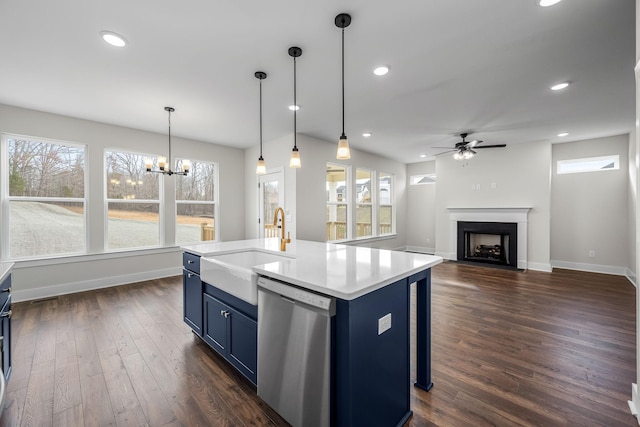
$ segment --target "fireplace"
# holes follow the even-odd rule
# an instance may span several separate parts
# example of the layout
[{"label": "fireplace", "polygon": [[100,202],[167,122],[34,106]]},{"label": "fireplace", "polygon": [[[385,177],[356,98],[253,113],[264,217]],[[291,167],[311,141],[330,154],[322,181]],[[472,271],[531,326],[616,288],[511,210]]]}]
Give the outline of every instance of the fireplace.
[{"label": "fireplace", "polygon": [[492,222],[479,222],[457,221],[457,260],[462,261],[475,262],[517,268],[517,232],[518,228],[516,223]]}]

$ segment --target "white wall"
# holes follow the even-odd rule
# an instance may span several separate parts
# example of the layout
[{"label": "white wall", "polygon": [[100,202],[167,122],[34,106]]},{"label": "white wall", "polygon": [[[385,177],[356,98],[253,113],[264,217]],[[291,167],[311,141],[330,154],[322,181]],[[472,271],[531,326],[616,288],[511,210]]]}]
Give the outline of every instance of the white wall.
[{"label": "white wall", "polygon": [[[528,269],[550,271],[550,180],[551,146],[546,142],[531,143],[510,145],[504,148],[497,148],[478,150],[478,154],[469,161],[459,161],[448,155],[439,156],[436,160],[437,189],[436,194],[436,254],[449,258],[455,252],[455,248],[450,248],[449,216],[447,208],[531,207],[528,218]],[[472,185],[480,184],[480,190],[472,189]],[[495,182],[495,189],[490,188]]]},{"label": "white wall", "polygon": [[[104,188],[104,149],[109,148],[132,150],[148,153],[167,153],[167,134],[153,133],[0,104],[0,132],[88,144],[87,170],[90,175],[87,207],[89,241],[88,256],[67,258],[77,264],[51,260],[17,262],[14,271],[14,296],[15,300],[43,297],[91,287],[101,287],[176,274],[180,272],[181,259],[177,248],[168,251],[164,248],[129,252],[123,257],[111,254],[104,254],[104,230],[105,212],[103,200]],[[215,222],[220,228],[220,238],[225,241],[244,238],[244,222],[236,220],[244,216],[244,197],[238,197],[238,188],[244,188],[244,154],[242,150],[172,136],[172,156],[217,162],[219,169],[219,215]],[[166,205],[164,212],[167,218],[165,232],[168,247],[174,244],[175,195],[174,177],[164,177]],[[179,113],[175,114],[173,122],[179,121]],[[159,120],[165,121],[167,116],[159,116]]]},{"label": "white wall", "polygon": [[[435,217],[436,209],[435,203],[437,188],[438,184],[418,185],[410,185],[407,182],[407,229],[411,231],[407,235],[407,247],[409,250],[428,253],[435,253],[436,231]],[[424,162],[409,164],[407,166],[407,179],[414,175],[431,174],[435,174],[436,168],[436,162],[433,160]]]},{"label": "white wall", "polygon": [[[396,224],[397,237],[376,240],[366,240],[352,243],[372,247],[393,249],[406,247],[406,166],[402,163],[353,149],[351,151],[351,159],[346,161],[336,161],[337,142],[329,142],[298,134],[297,139],[302,165],[301,169],[291,170],[288,165],[290,152],[293,146],[293,136],[263,143],[263,156],[267,164],[267,168],[285,167],[286,197],[285,204],[292,215],[291,235],[299,239],[318,241],[326,241],[326,192],[325,183],[327,162],[339,164],[351,165],[354,180],[356,168],[363,168],[393,174],[395,178]],[[254,237],[255,219],[257,212],[257,185],[248,184],[252,181],[257,182],[255,175],[255,164],[259,155],[257,147],[245,151],[245,159],[247,190],[246,200],[247,208],[247,237]]]},{"label": "white wall", "polygon": [[[629,231],[628,226],[629,170],[628,166],[629,140],[628,134],[610,137],[552,145],[551,235],[551,251],[552,265],[560,267],[625,275],[628,264]],[[600,172],[566,174],[558,175],[556,171],[557,160],[596,157],[616,154],[620,156],[620,169]],[[595,257],[589,257],[589,251],[595,251]]]}]

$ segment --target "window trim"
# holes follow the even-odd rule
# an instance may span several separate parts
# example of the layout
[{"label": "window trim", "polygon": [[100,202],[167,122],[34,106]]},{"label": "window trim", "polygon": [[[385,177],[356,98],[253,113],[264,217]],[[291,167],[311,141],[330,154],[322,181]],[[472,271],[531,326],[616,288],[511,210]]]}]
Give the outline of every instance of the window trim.
[{"label": "window trim", "polygon": [[[103,210],[104,214],[103,233],[103,253],[110,253],[137,250],[143,250],[161,248],[166,247],[164,227],[165,229],[165,204],[164,189],[165,183],[163,174],[156,174],[159,181],[158,188],[158,200],[150,199],[112,199],[108,198],[108,177],[107,152],[115,152],[135,154],[141,156],[143,160],[148,157],[153,157],[157,158],[157,155],[131,150],[114,147],[105,147],[103,150],[102,162],[103,166],[103,176],[104,180],[103,187]],[[109,203],[158,204],[158,225],[159,229],[158,240],[158,245],[137,246],[124,248],[109,248]]]},{"label": "window trim", "polygon": [[[0,261],[26,261],[50,257],[82,256],[89,253],[90,237],[88,210],[90,200],[89,193],[89,155],[88,144],[43,137],[6,132],[0,132],[0,166],[3,170],[0,174],[0,229],[2,236],[9,236],[0,240]],[[8,151],[9,139],[19,139],[32,140],[53,145],[60,145],[68,147],[82,148],[84,159],[83,184],[83,198],[70,198],[15,196],[10,196],[9,179],[8,175],[9,169],[9,155]],[[83,203],[84,251],[34,255],[22,257],[13,257],[10,252],[10,201],[70,202],[75,203]]]},{"label": "window trim", "polygon": [[[181,200],[177,199],[175,193],[177,193],[177,188],[174,188],[175,215],[174,232],[174,242],[178,245],[183,245],[201,243],[203,241],[193,242],[189,242],[177,243],[177,226],[178,204],[212,204],[214,207],[214,240],[208,241],[206,242],[218,242],[220,238],[219,203],[219,163],[214,161],[210,161],[194,159],[187,159],[194,163],[205,163],[212,164],[214,168],[213,181],[214,179],[213,197],[213,201],[197,201]],[[176,162],[180,160],[184,160],[187,158],[181,157],[175,157]]]}]

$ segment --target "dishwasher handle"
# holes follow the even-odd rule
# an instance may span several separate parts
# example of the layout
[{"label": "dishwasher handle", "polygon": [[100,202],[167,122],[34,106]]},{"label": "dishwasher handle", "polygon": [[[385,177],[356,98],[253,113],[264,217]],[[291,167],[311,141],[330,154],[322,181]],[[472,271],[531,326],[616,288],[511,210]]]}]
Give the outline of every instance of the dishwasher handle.
[{"label": "dishwasher handle", "polygon": [[258,282],[259,287],[279,295],[284,299],[290,302],[297,303],[301,303],[330,313],[330,315],[335,315],[335,298],[315,293],[284,282],[277,281],[263,277],[259,277]]}]

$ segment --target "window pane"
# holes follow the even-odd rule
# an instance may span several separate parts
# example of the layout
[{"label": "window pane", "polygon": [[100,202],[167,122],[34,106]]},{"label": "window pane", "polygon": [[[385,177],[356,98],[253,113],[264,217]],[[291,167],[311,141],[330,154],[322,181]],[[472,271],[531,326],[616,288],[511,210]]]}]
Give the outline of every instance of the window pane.
[{"label": "window pane", "polygon": [[44,197],[84,198],[84,147],[15,138],[8,138],[9,178],[9,196]]},{"label": "window pane", "polygon": [[113,249],[132,248],[159,245],[159,204],[155,203],[138,203],[112,202],[108,204],[108,248]]},{"label": "window pane", "polygon": [[356,199],[357,203],[371,203],[371,172],[366,170],[356,169]]},{"label": "window pane", "polygon": [[346,225],[347,213],[347,205],[327,205],[327,240],[343,240],[347,238],[347,229]]},{"label": "window pane", "polygon": [[356,210],[356,237],[367,237],[372,235],[372,220],[371,216],[372,212],[372,208],[371,205],[357,205]]},{"label": "window pane", "polygon": [[559,160],[557,163],[557,174],[563,174],[614,170],[619,170],[619,155],[611,155],[609,156],[563,160]]},{"label": "window pane", "polygon": [[187,243],[192,243],[202,241],[215,239],[214,226],[214,210],[215,206],[212,204],[203,204],[177,203],[177,210],[176,243],[180,244]]},{"label": "window pane", "polygon": [[328,164],[326,172],[326,181],[327,201],[344,203],[348,201],[347,195],[348,195],[346,183],[346,169],[343,167]]},{"label": "window pane", "polygon": [[10,208],[9,219],[10,224],[9,235],[9,254],[11,258],[31,257],[35,256],[80,253],[85,253],[84,202],[59,203],[27,201],[9,201]]},{"label": "window pane", "polygon": [[392,206],[381,206],[379,210],[379,235],[388,234],[392,234]]},{"label": "window pane", "polygon": [[[214,201],[215,187],[215,166],[213,163],[193,161],[191,167],[187,176],[177,176],[176,185],[176,200],[205,201]],[[177,165],[178,170],[182,170],[182,160],[178,160]]]},{"label": "window pane", "polygon": [[107,199],[122,199],[129,200],[133,199],[148,200],[159,200],[159,178],[160,174],[151,173],[147,173],[144,161],[145,156],[139,154],[123,152],[107,152],[106,153],[107,178],[106,182],[107,186]]}]

